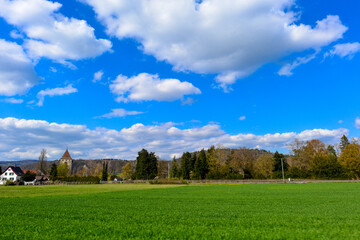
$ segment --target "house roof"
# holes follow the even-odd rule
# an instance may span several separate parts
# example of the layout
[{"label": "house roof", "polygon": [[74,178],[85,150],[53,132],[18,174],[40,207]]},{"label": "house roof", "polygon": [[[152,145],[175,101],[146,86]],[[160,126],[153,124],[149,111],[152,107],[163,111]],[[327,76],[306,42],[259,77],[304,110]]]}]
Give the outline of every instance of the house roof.
[{"label": "house roof", "polygon": [[34,178],[38,181],[46,181],[50,178],[49,177],[45,175],[46,176],[37,176]]},{"label": "house roof", "polygon": [[8,170],[10,167],[14,173],[18,176],[20,176],[24,175],[24,173],[20,167],[10,166],[9,167],[5,169],[2,173],[2,174]]},{"label": "house roof", "polygon": [[72,159],[68,150],[67,148],[66,150],[62,157],[60,158],[63,159]]}]

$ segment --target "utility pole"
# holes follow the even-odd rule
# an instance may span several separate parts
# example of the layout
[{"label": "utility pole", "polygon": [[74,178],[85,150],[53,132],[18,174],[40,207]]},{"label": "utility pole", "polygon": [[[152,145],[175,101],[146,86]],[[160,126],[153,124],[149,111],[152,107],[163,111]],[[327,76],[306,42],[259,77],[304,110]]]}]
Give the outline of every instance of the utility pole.
[{"label": "utility pole", "polygon": [[283,159],[282,157],[281,159],[282,173],[283,181],[285,184],[284,172]]},{"label": "utility pole", "polygon": [[168,164],[168,179],[170,179],[170,161]]}]

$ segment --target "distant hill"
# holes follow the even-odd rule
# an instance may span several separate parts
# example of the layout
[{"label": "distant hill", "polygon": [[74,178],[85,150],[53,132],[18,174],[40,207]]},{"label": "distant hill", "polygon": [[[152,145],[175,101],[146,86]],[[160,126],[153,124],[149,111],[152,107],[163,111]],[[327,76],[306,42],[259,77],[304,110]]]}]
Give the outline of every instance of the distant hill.
[{"label": "distant hill", "polygon": [[2,167],[2,171],[3,170],[9,166],[15,166],[13,165],[19,166],[24,169],[28,170],[33,169],[32,166],[34,165],[36,169],[37,160],[21,160],[19,161],[0,161],[0,166]]}]

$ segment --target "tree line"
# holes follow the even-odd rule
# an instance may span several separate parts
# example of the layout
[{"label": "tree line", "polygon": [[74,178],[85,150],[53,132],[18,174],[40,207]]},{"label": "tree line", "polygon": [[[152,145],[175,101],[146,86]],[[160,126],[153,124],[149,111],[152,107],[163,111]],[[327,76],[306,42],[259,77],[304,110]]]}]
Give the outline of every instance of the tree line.
[{"label": "tree line", "polygon": [[[357,139],[350,140],[343,134],[338,145],[327,145],[323,142],[317,139],[305,141],[294,140],[290,147],[290,153],[285,155],[277,151],[273,153],[263,150],[243,148],[235,149],[230,149],[212,146],[207,150],[203,149],[198,152],[184,152],[180,158],[176,159],[175,157],[167,167],[168,177],[174,179],[272,179],[285,177],[296,178],[339,179],[360,179],[360,145]],[[139,154],[136,163],[135,171],[131,174],[131,167],[127,166],[128,176],[134,179],[151,179],[156,176],[165,177],[161,173],[161,165],[154,153],[148,153],[144,148]]]},{"label": "tree line", "polygon": [[[122,169],[121,173],[108,173],[108,163],[98,164],[94,172],[91,176],[96,176],[103,181],[118,179],[133,179],[150,180],[156,178],[185,179],[183,180],[198,179],[275,179],[284,177],[297,178],[342,179],[360,179],[360,143],[355,139],[349,140],[344,134],[337,145],[327,145],[323,142],[317,139],[306,141],[300,141],[295,139],[291,145],[289,154],[282,154],[277,151],[274,153],[264,150],[244,148],[233,149],[211,146],[208,150],[203,149],[197,152],[184,152],[180,158],[174,158],[171,162],[165,161],[160,161],[154,152],[149,152],[145,149],[139,151],[135,162],[129,161]],[[70,179],[69,170],[67,164],[62,164],[56,165],[54,162],[48,171],[52,180]],[[38,169],[38,173],[46,173],[44,161],[46,160],[46,151],[43,150],[39,158]],[[90,175],[84,174],[76,177],[86,177]]]}]

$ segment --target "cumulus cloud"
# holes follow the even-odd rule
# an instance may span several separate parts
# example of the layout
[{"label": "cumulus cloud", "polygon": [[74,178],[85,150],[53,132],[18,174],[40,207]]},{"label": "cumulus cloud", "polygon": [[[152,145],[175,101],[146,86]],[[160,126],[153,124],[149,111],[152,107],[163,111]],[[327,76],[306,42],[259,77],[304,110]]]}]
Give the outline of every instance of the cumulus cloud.
[{"label": "cumulus cloud", "polygon": [[99,71],[95,73],[94,72],[94,76],[92,82],[94,82],[94,83],[101,80],[103,76],[104,72],[101,70]]},{"label": "cumulus cloud", "polygon": [[113,110],[109,113],[103,115],[97,118],[109,118],[124,117],[128,115],[138,115],[143,113],[144,112],[134,111],[128,111],[124,109],[120,109],[122,108],[118,109],[111,109]]},{"label": "cumulus cloud", "polygon": [[240,115],[239,120],[242,121],[246,120],[246,116],[241,116]]},{"label": "cumulus cloud", "polygon": [[202,92],[190,83],[188,82],[182,82],[177,79],[160,79],[158,75],[153,75],[146,73],[142,73],[138,75],[130,78],[122,75],[120,75],[114,80],[110,86],[111,92],[117,96],[116,101],[120,102],[139,101],[149,101],[153,100],[158,101],[173,101],[179,99],[183,99],[184,95],[196,94],[200,94]]},{"label": "cumulus cloud", "polygon": [[5,98],[7,99],[3,99],[2,101],[8,103],[15,104],[19,104],[23,103],[23,99],[9,98]]},{"label": "cumulus cloud", "polygon": [[358,116],[355,120],[355,127],[358,129],[360,129],[360,119]]},{"label": "cumulus cloud", "polygon": [[330,15],[314,24],[314,27],[300,23],[300,13],[295,11],[295,0],[256,0],[252,1],[236,0],[205,0],[201,1],[187,0],[180,1],[176,0],[141,0],[135,1],[121,0],[117,1],[109,0],[82,0],[93,7],[99,19],[107,29],[108,34],[121,38],[134,38],[142,44],[143,51],[154,56],[159,60],[167,61],[180,71],[188,70],[198,73],[211,73],[218,74],[216,79],[222,87],[233,83],[238,79],[250,75],[264,64],[276,61],[295,52],[301,52],[308,49],[316,49],[326,46],[342,37],[347,28],[341,22],[338,16]]},{"label": "cumulus cloud", "polygon": [[44,100],[46,96],[51,96],[49,97],[58,96],[67,95],[69,94],[78,92],[79,91],[70,84],[68,86],[61,88],[60,87],[56,88],[41,90],[42,91],[38,92],[37,97],[39,99],[37,105],[39,106],[43,106]]},{"label": "cumulus cloud", "polygon": [[36,59],[40,57],[44,57],[72,66],[67,60],[77,60],[86,58],[95,57],[111,49],[112,45],[110,41],[105,39],[97,39],[94,34],[94,29],[88,25],[86,21],[73,18],[68,18],[57,12],[63,6],[57,2],[42,0],[0,0],[0,17],[2,17],[10,24],[14,25],[24,32],[28,38],[24,39],[24,47],[32,58]]},{"label": "cumulus cloud", "polygon": [[358,42],[353,42],[355,43],[350,43],[338,44],[333,47],[333,49],[326,53],[325,53],[324,57],[332,56],[332,57],[336,55],[342,58],[346,57],[353,58],[353,57],[356,53],[360,52],[360,43]]},{"label": "cumulus cloud", "polygon": [[28,58],[24,52],[21,46],[13,42],[9,42],[2,39],[0,39],[0,95],[5,96],[11,96],[19,94],[23,94],[27,92],[31,87],[38,83],[39,78],[36,74],[34,70],[32,62]]},{"label": "cumulus cloud", "polygon": [[155,151],[161,158],[168,159],[172,156],[187,151],[193,151],[208,147],[220,143],[225,147],[239,147],[243,146],[253,148],[263,148],[268,149],[285,148],[296,138],[303,140],[308,140],[316,138],[332,144],[337,143],[343,134],[348,134],[348,129],[337,129],[333,130],[321,129],[307,130],[300,133],[291,132],[260,135],[248,134],[240,134],[234,135],[228,134],[222,130],[220,126],[216,124],[211,124],[201,127],[180,129],[173,123],[167,123],[160,125],[144,125],[140,123],[134,125],[130,127],[119,130],[103,128],[90,129],[84,125],[78,125],[51,123],[39,120],[30,120],[11,118],[0,118],[0,152],[4,160],[12,160],[28,158],[33,159],[37,158],[42,148],[48,148],[49,159],[56,159],[60,158],[66,146],[70,147],[71,151],[76,152],[74,158],[112,158],[135,159],[138,151],[145,148],[151,151]]}]

